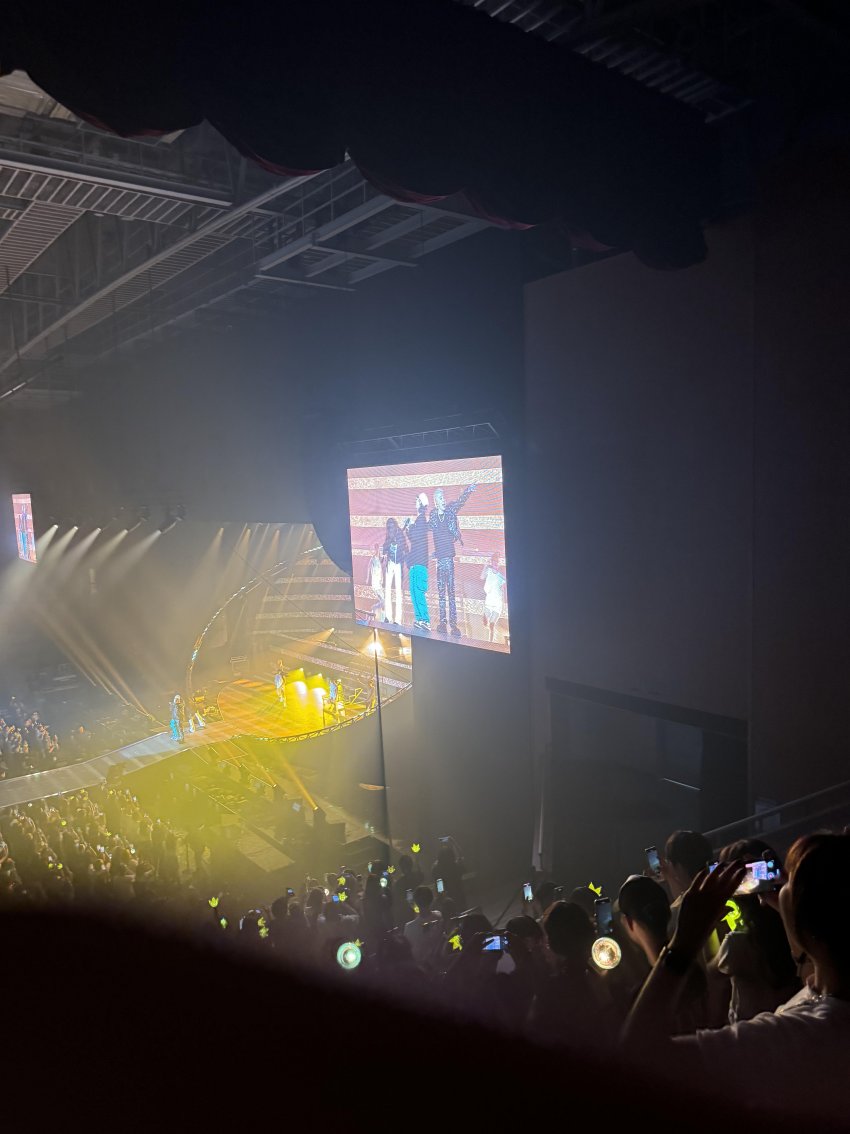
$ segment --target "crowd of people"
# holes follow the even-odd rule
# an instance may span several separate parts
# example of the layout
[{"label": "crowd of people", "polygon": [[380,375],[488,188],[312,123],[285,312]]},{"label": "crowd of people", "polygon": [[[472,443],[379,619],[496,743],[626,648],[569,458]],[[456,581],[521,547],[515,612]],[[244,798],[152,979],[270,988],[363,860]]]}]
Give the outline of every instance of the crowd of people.
[{"label": "crowd of people", "polygon": [[67,755],[75,754],[71,758],[79,758],[73,739],[69,742],[67,754],[55,731],[42,720],[37,710],[29,711],[13,695],[9,708],[0,713],[0,779],[50,769],[66,761]]},{"label": "crowd of people", "polygon": [[[570,890],[549,880],[539,881],[504,925],[494,926],[466,894],[463,862],[453,841],[444,840],[430,869],[412,852],[392,862],[374,860],[362,874],[343,866],[319,878],[308,877],[267,905],[249,908],[211,862],[204,840],[151,815],[125,785],[112,784],[7,810],[0,817],[0,906],[41,906],[56,902],[104,900],[125,909],[162,911],[217,945],[318,972],[431,1009],[551,1045],[570,1045],[592,1052],[662,1053],[671,1074],[717,1074],[746,1101],[827,1116],[848,1099],[840,1068],[850,1053],[850,958],[847,891],[850,878],[850,834],[813,834],[794,843],[783,868],[774,849],[755,839],[714,850],[701,833],[678,831],[668,838],[657,874],[650,869],[627,878],[609,901],[585,885]],[[770,862],[773,886],[753,880],[752,864]],[[804,1074],[818,1075],[819,1089],[813,1101]]]},{"label": "crowd of people", "polygon": [[98,720],[93,724],[77,723],[70,727],[57,728],[45,721],[38,709],[29,707],[13,694],[7,707],[0,709],[0,780],[49,770],[63,765],[85,760],[132,742],[149,733],[151,722],[138,713],[129,711],[117,720],[106,721]]}]

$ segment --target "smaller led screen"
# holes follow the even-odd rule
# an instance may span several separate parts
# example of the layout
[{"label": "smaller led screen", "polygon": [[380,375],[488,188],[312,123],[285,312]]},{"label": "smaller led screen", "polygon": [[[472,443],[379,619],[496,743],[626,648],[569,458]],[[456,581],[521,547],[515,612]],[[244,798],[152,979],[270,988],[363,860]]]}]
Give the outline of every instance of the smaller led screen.
[{"label": "smaller led screen", "polygon": [[32,507],[30,494],[25,493],[21,494],[13,494],[12,498],[17,544],[17,551],[19,558],[31,563],[36,563],[36,549],[32,513]]},{"label": "smaller led screen", "polygon": [[348,469],[348,485],[356,619],[360,624],[502,652],[510,651],[510,638],[501,457],[494,456]]}]

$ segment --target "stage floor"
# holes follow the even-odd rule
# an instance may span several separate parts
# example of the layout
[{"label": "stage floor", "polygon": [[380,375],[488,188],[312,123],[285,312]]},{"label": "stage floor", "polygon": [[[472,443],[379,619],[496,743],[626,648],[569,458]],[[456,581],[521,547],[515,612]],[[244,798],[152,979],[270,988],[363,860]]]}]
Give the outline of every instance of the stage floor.
[{"label": "stage floor", "polygon": [[211,722],[206,728],[193,734],[187,732],[184,745],[175,741],[169,731],[164,731],[89,760],[46,771],[0,781],[0,808],[22,804],[52,795],[61,794],[91,787],[104,782],[112,767],[120,767],[122,772],[129,773],[171,757],[187,749],[231,740],[236,734],[234,728],[222,722]]},{"label": "stage floor", "polygon": [[243,678],[230,683],[218,694],[218,705],[224,723],[236,734],[266,739],[280,739],[314,734],[318,731],[364,715],[367,706],[362,703],[349,704],[343,715],[325,709],[324,691],[320,688],[309,688],[304,681],[289,682],[286,686],[286,703],[282,704],[278,699],[274,684],[257,678]]}]

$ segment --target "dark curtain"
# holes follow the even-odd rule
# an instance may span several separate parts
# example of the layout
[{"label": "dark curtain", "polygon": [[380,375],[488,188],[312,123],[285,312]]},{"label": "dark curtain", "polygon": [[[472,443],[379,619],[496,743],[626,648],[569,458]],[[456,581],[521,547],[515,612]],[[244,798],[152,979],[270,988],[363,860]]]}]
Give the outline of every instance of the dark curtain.
[{"label": "dark curtain", "polygon": [[657,267],[682,267],[702,259],[705,250],[699,222],[711,208],[713,158],[708,134],[700,119],[686,108],[580,56],[447,0],[327,0],[323,3],[256,0],[214,6],[203,0],[153,1],[138,7],[93,0],[49,0],[38,5],[16,5],[4,18],[1,68],[26,70],[39,85],[82,118],[125,135],[173,131],[208,119],[244,154],[279,174],[315,171],[339,164],[347,150],[370,183],[401,201],[431,202],[461,192],[480,215],[511,228],[559,222],[585,247],[633,249],[643,261]]}]

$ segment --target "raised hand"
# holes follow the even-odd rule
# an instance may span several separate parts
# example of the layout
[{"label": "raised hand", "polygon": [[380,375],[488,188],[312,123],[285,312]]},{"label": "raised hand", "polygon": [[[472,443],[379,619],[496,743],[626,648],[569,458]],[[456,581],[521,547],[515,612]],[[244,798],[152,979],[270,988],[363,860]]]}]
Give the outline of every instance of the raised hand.
[{"label": "raised hand", "polygon": [[689,957],[696,957],[725,911],[727,899],[731,898],[747,873],[744,863],[731,862],[718,865],[714,872],[705,867],[695,878],[683,897],[676,931],[670,946]]}]

